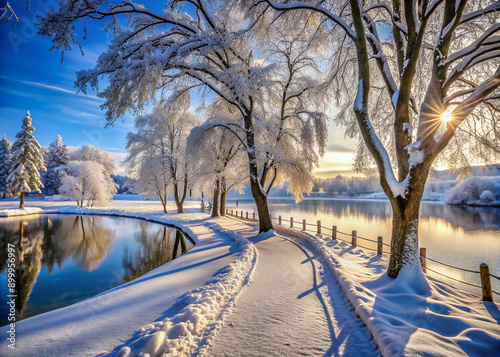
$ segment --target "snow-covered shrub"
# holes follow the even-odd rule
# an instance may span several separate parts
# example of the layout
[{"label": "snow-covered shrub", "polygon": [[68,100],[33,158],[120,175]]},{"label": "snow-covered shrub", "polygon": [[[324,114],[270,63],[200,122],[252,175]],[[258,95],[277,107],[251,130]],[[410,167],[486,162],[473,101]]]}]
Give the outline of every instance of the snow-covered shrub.
[{"label": "snow-covered shrub", "polygon": [[488,203],[489,203],[493,202],[497,200],[497,198],[495,194],[489,190],[484,190],[480,197],[481,202]]},{"label": "snow-covered shrub", "polygon": [[61,186],[59,188],[59,192],[74,199],[78,205],[83,206],[83,202],[87,199],[87,205],[92,206],[97,201],[108,201],[112,199],[117,190],[117,186],[107,172],[103,165],[97,162],[91,161],[70,161],[66,166],[61,182]]},{"label": "snow-covered shrub", "polygon": [[498,196],[500,192],[500,181],[490,178],[485,178],[474,176],[466,179],[458,184],[447,192],[446,197],[446,204],[462,204],[483,203],[487,203],[498,200]]}]

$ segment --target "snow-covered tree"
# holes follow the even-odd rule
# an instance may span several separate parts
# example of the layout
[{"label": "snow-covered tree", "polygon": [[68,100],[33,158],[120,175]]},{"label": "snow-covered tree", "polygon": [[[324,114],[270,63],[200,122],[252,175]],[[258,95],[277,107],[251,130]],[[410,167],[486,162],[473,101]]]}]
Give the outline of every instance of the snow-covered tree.
[{"label": "snow-covered tree", "polygon": [[7,140],[4,133],[2,140],[0,142],[0,196],[5,199],[7,192],[7,178],[9,174],[9,162],[11,157],[11,153],[12,143]]},{"label": "snow-covered tree", "polygon": [[56,138],[50,145],[47,155],[46,162],[47,172],[45,176],[44,185],[48,193],[51,191],[52,192],[58,193],[58,188],[60,185],[60,175],[61,167],[67,164],[69,160],[69,154],[67,146],[63,144],[62,137],[58,134]]},{"label": "snow-covered tree", "polygon": [[63,194],[74,199],[78,205],[83,207],[84,201],[88,201],[86,205],[92,207],[96,202],[110,201],[117,190],[117,186],[112,179],[103,165],[96,161],[69,161],[62,174],[61,183],[59,191]]},{"label": "snow-covered tree", "polygon": [[355,165],[364,167],[374,161],[379,170],[380,182],[391,203],[393,210],[393,228],[388,276],[396,277],[402,268],[419,266],[418,239],[419,207],[429,170],[435,161],[452,157],[456,160],[467,157],[467,150],[477,158],[480,154],[498,157],[499,103],[500,70],[498,66],[500,40],[499,1],[438,0],[434,1],[351,1],[325,0],[295,1],[255,0],[255,10],[270,6],[282,16],[294,15],[296,21],[313,20],[324,39],[324,48],[331,50],[330,73],[334,91],[333,97],[340,109],[339,122],[346,125],[351,136],[357,135],[362,140]]},{"label": "snow-covered tree", "polygon": [[86,145],[70,153],[70,160],[75,161],[89,161],[96,162],[102,165],[107,175],[111,176],[115,174],[117,169],[113,159],[108,153],[104,151],[99,149],[92,145]]},{"label": "snow-covered tree", "polygon": [[134,186],[140,193],[159,195],[166,212],[166,201],[169,193],[173,193],[178,213],[182,213],[185,199],[187,195],[189,176],[186,154],[186,139],[191,129],[200,123],[197,116],[189,110],[190,100],[188,91],[173,101],[157,105],[151,113],[137,117],[135,123],[135,130],[127,134],[127,145],[128,155],[125,161],[131,173],[137,181]]},{"label": "snow-covered tree", "polygon": [[162,204],[164,213],[167,213],[167,200],[169,195],[173,193],[172,178],[168,169],[168,164],[164,157],[159,156],[145,157],[138,169],[128,168],[135,178],[129,186],[133,192],[142,194],[149,197],[153,197],[158,196]]},{"label": "snow-covered tree", "polygon": [[233,133],[223,126],[212,126],[213,121],[219,123],[223,121],[228,125],[238,121],[228,110],[227,102],[220,100],[208,108],[207,112],[210,116],[203,125],[198,126],[192,130],[187,140],[187,148],[188,160],[192,168],[193,182],[198,191],[213,192],[212,217],[225,215],[225,198],[228,191],[232,189],[241,189],[245,182],[248,182],[248,167],[245,163],[243,145]]},{"label": "snow-covered tree", "polygon": [[7,193],[15,197],[20,196],[20,208],[24,208],[24,201],[25,193],[34,191],[41,193],[40,188],[44,188],[40,178],[40,171],[45,171],[44,160],[40,151],[41,147],[33,135],[35,129],[32,125],[32,119],[28,110],[22,124],[22,130],[15,135],[17,139],[12,146],[12,155],[9,163],[10,173],[7,179]]},{"label": "snow-covered tree", "polygon": [[268,194],[273,187],[282,185],[287,182],[287,190],[294,195],[297,201],[301,199],[304,191],[311,191],[313,183],[312,169],[319,164],[319,157],[324,154],[327,138],[326,116],[323,111],[327,110],[323,101],[321,76],[315,60],[320,61],[320,53],[314,50],[317,46],[315,36],[307,37],[300,31],[291,34],[287,29],[282,29],[279,23],[267,28],[267,36],[270,36],[265,53],[269,55],[268,60],[273,63],[274,71],[270,74],[273,84],[264,89],[262,113],[258,115],[265,119],[256,125],[258,134],[258,157],[262,162],[261,184]]},{"label": "snow-covered tree", "polygon": [[[99,59],[94,69],[79,72],[76,84],[84,93],[89,85],[96,89],[101,75],[107,74],[108,86],[98,95],[106,99],[103,107],[107,109],[107,118],[110,125],[127,111],[141,110],[147,101],[156,101],[160,90],[173,90],[175,97],[180,90],[191,90],[197,87],[206,88],[228,102],[239,112],[244,122],[243,132],[239,132],[247,153],[250,176],[250,187],[258,209],[260,230],[267,231],[273,227],[270,219],[266,193],[259,180],[261,169],[257,156],[254,109],[259,90],[266,79],[266,67],[255,65],[252,54],[252,36],[244,30],[248,23],[239,9],[223,1],[168,1],[162,12],[156,12],[129,1],[117,3],[88,0],[70,1],[66,0],[61,2],[59,9],[51,12],[41,21],[40,32],[45,35],[52,36],[55,49],[70,50],[72,45],[78,42],[73,22],[90,17],[110,20],[108,28],[113,37],[110,47]],[[121,15],[127,16],[127,25],[122,27],[116,19]]]}]

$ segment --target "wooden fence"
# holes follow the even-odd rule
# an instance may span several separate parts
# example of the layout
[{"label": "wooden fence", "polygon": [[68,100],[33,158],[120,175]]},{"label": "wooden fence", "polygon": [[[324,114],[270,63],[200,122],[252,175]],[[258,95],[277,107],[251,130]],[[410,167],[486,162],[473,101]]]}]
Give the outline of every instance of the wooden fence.
[{"label": "wooden fence", "polygon": [[[420,248],[420,260],[423,272],[426,274],[430,271],[447,278],[464,284],[482,289],[482,301],[493,301],[493,293],[500,296],[499,292],[493,290],[491,286],[491,276],[500,282],[500,277],[490,273],[488,265],[484,263],[480,264],[480,270],[476,271],[453,266],[427,257],[426,248]],[[383,242],[383,237],[378,236],[376,240],[363,237],[358,235],[356,229],[349,233],[339,231],[335,224],[330,228],[322,225],[320,220],[317,220],[316,224],[308,223],[303,218],[302,223],[302,231],[329,236],[333,240],[339,240],[352,244],[350,246],[359,247],[373,251],[376,251],[378,255],[386,254],[390,254],[390,250],[384,252],[384,246],[390,249],[390,245]],[[481,285],[472,283],[455,278],[437,271],[429,267],[427,263],[428,261],[461,271],[474,274],[479,274]],[[250,221],[256,221],[256,215],[254,211],[251,219],[247,210],[245,216],[243,210],[239,216],[237,211],[226,209],[226,215]],[[288,220],[279,215],[277,219],[273,219],[281,226],[297,230],[299,228],[294,226],[294,218],[292,217]],[[361,240],[371,242],[376,244],[376,249],[365,246],[358,243],[358,239]],[[350,240],[340,238],[340,236],[350,237]],[[309,227],[314,227],[314,229],[308,228]],[[269,217],[273,220],[272,216]]]}]

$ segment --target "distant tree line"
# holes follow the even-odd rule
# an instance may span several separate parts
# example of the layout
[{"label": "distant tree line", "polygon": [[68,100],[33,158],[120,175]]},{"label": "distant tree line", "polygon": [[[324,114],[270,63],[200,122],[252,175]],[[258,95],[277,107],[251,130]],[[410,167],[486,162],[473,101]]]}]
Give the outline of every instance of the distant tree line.
[{"label": "distant tree line", "polygon": [[378,177],[350,177],[338,175],[333,178],[315,178],[313,181],[313,187],[312,192],[323,192],[333,196],[338,195],[343,195],[352,196],[382,191]]}]

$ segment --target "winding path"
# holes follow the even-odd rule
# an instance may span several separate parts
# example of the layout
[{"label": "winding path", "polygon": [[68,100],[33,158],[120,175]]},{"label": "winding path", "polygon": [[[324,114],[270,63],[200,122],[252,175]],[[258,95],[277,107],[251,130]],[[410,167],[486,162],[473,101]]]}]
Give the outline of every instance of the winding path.
[{"label": "winding path", "polygon": [[306,244],[292,238],[279,235],[272,237],[251,236],[252,232],[246,229],[237,231],[249,238],[256,246],[259,256],[252,282],[239,298],[233,311],[226,319],[209,352],[210,356],[373,356],[378,353],[369,335],[345,299],[332,273],[325,270],[323,265]]}]

